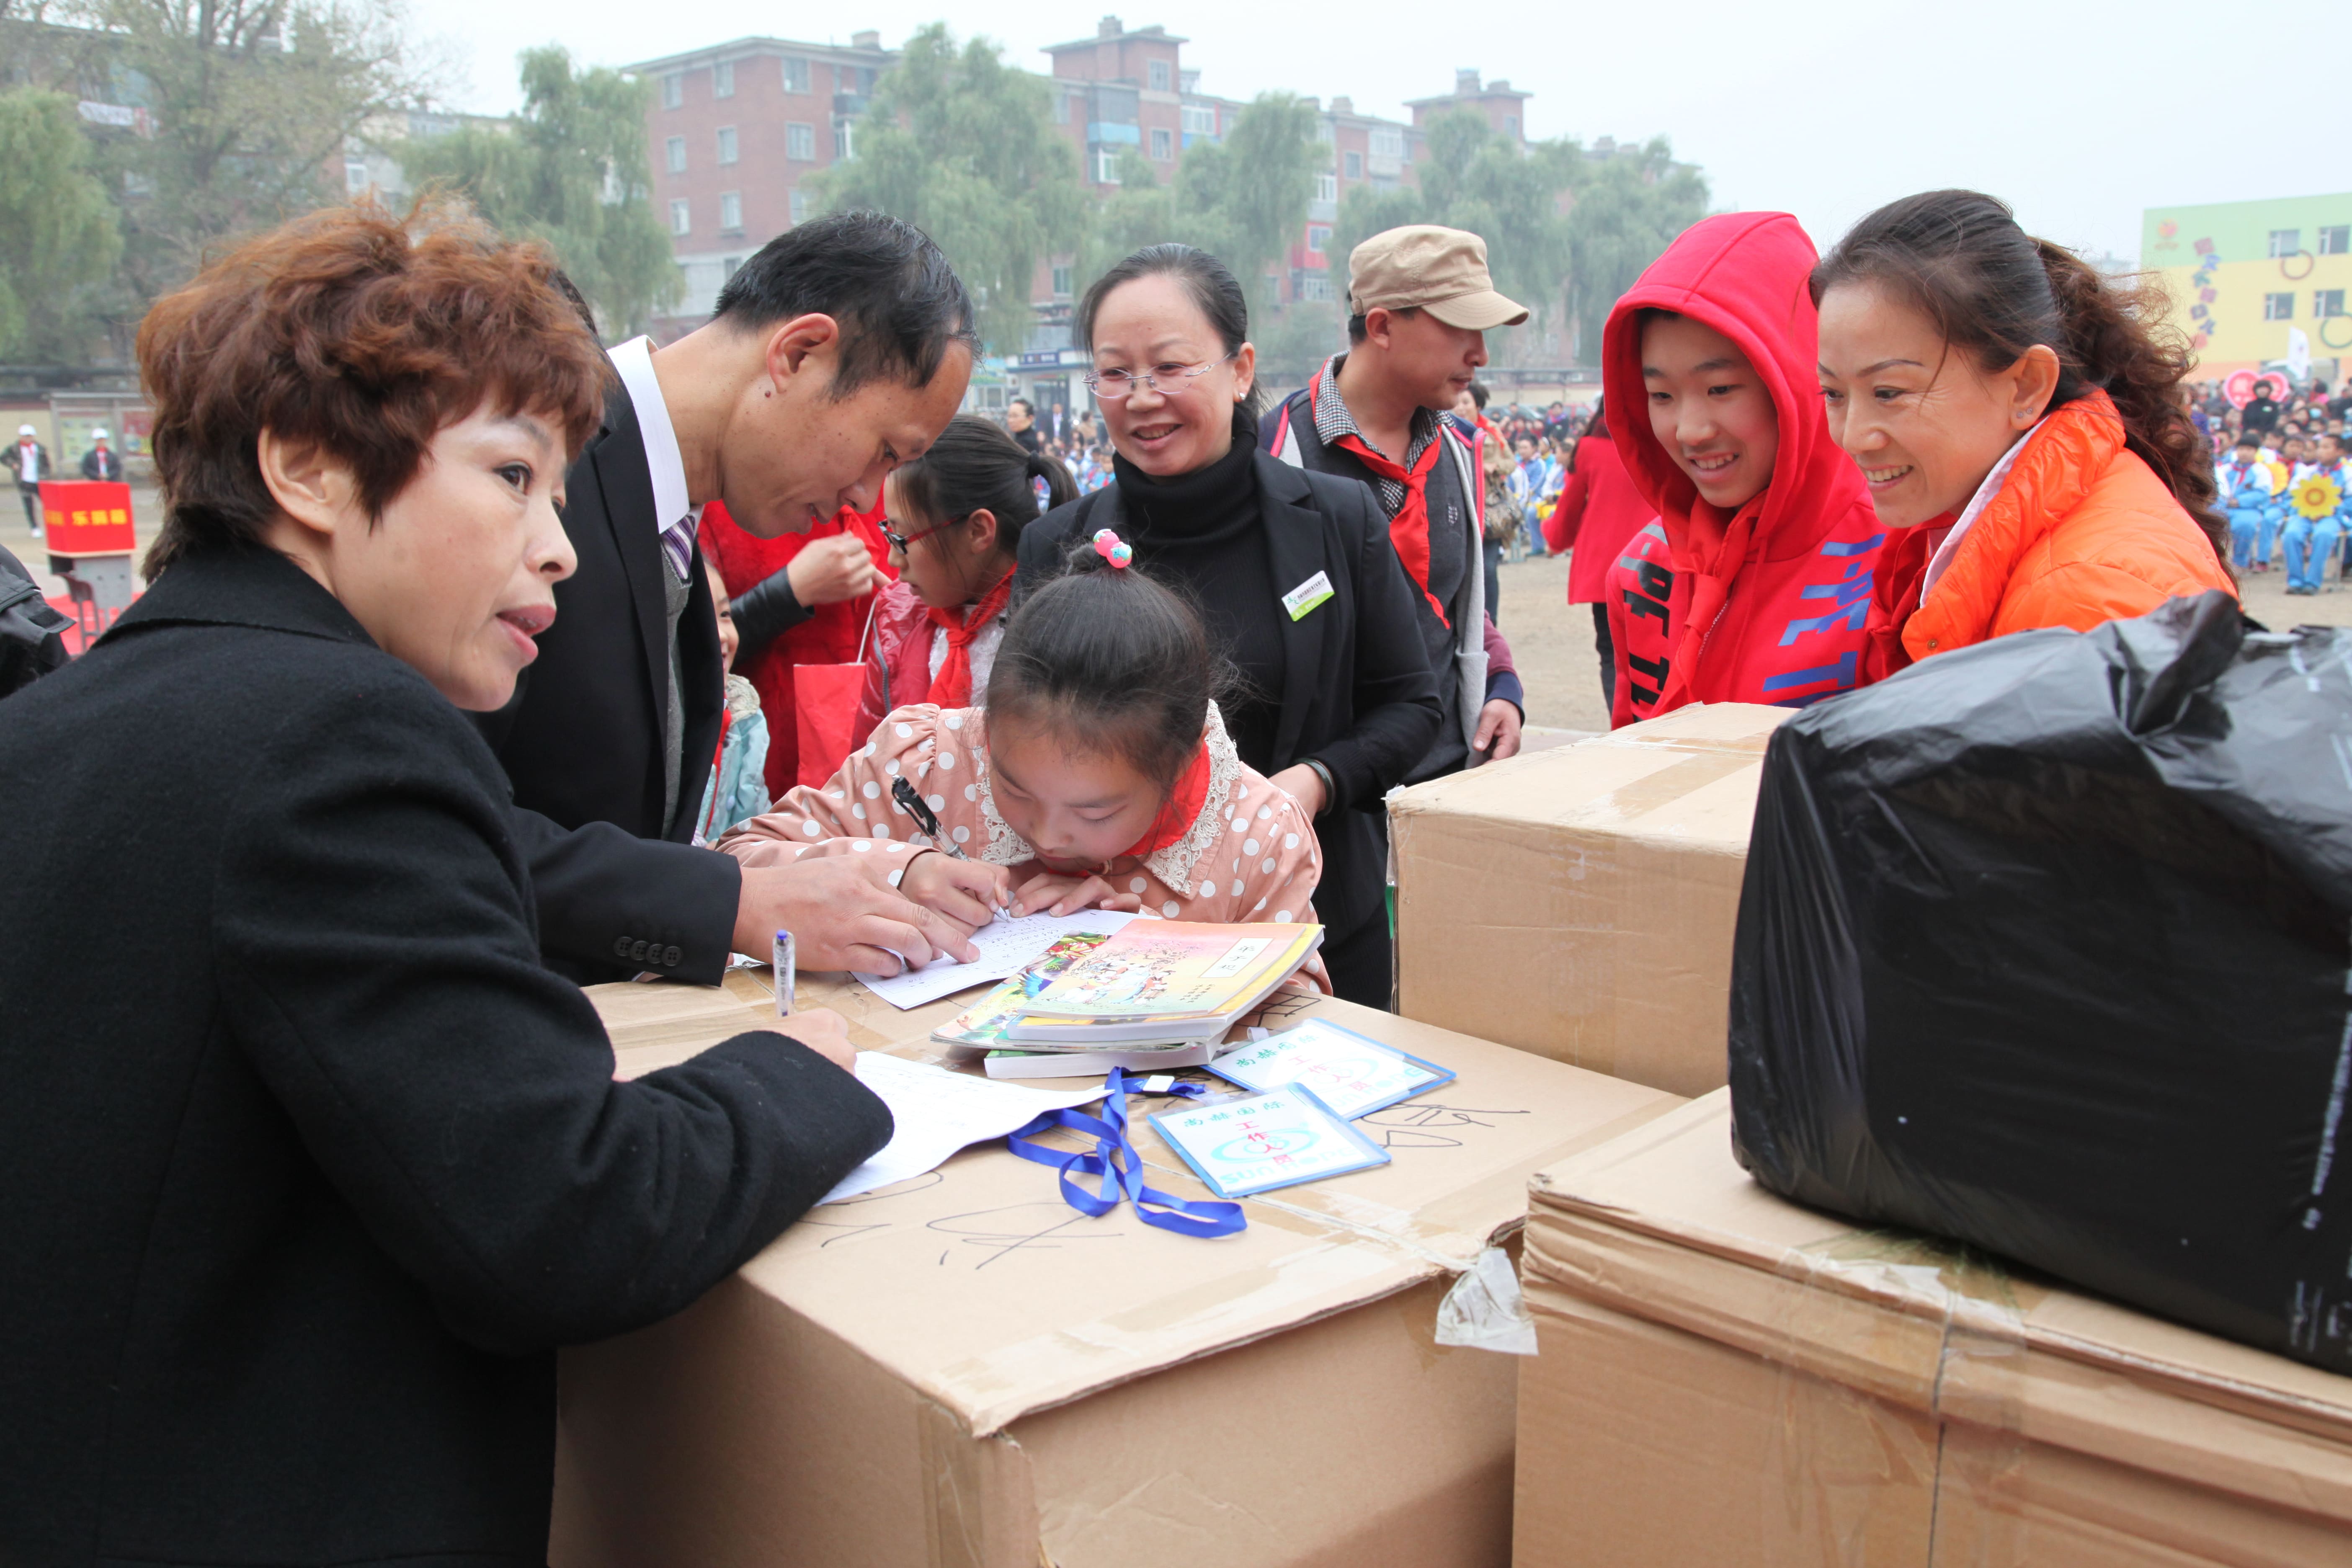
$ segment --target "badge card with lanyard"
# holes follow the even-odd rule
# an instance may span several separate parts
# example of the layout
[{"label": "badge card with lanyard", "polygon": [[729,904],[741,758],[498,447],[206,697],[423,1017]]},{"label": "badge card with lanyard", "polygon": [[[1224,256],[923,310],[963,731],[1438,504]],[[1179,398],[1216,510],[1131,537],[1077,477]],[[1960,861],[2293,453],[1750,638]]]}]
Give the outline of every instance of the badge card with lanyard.
[{"label": "badge card with lanyard", "polygon": [[1207,1069],[1246,1089],[1263,1092],[1296,1084],[1310,1089],[1328,1109],[1349,1121],[1453,1080],[1455,1073],[1320,1018],[1309,1018],[1291,1028],[1232,1051],[1212,1061]]},{"label": "badge card with lanyard", "polygon": [[1391,1157],[1302,1085],[1295,1084],[1247,1098],[1211,1102],[1150,1114],[1150,1124],[1219,1197],[1233,1199],[1388,1163]]},{"label": "badge card with lanyard", "polygon": [[[1236,1203],[1182,1200],[1142,1184],[1142,1162],[1129,1134],[1126,1103],[1129,1093],[1139,1091],[1192,1097],[1203,1092],[1198,1085],[1180,1083],[1165,1076],[1136,1079],[1115,1068],[1106,1080],[1107,1095],[1100,1118],[1067,1109],[1046,1112],[1007,1137],[1007,1149],[1020,1158],[1056,1169],[1062,1194],[1073,1208],[1094,1218],[1108,1215],[1124,1201],[1133,1204],[1138,1219],[1148,1225],[1198,1237],[1212,1238],[1238,1233],[1247,1222]],[[1095,1141],[1090,1152],[1074,1152],[1032,1142],[1038,1135],[1057,1127]],[[1077,1178],[1098,1178],[1099,1186],[1090,1192]]]}]

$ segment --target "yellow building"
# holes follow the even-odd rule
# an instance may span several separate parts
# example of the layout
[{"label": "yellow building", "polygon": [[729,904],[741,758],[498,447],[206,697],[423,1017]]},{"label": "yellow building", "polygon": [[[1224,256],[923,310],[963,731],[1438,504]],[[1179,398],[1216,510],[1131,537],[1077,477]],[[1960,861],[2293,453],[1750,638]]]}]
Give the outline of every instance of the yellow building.
[{"label": "yellow building", "polygon": [[2339,357],[2352,371],[2352,193],[2146,211],[2140,267],[2160,273],[2172,298],[2175,322],[2188,334],[2198,356],[2200,379],[2279,364],[2288,358],[2290,330],[2300,329],[2307,338],[2315,373],[2335,384]]}]

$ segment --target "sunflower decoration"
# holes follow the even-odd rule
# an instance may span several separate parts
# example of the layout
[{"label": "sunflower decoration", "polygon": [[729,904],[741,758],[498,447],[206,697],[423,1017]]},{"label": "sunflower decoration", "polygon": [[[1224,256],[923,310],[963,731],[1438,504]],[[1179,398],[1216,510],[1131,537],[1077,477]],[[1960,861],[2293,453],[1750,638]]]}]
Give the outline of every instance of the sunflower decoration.
[{"label": "sunflower decoration", "polygon": [[2315,521],[2335,514],[2342,501],[2342,493],[2335,479],[2326,474],[2314,474],[2296,485],[2290,493],[2291,501],[2301,517]]}]

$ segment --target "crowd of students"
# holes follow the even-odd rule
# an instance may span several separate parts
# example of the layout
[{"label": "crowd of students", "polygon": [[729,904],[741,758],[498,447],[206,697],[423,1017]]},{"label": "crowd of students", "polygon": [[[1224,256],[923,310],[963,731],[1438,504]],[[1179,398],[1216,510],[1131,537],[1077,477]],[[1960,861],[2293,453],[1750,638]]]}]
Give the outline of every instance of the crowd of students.
[{"label": "crowd of students", "polygon": [[[1350,257],[1349,342],[1291,396],[1264,406],[1242,285],[1214,256],[1161,244],[1115,263],[1076,307],[1107,470],[1080,484],[1017,405],[1003,426],[959,413],[975,357],[972,301],[934,244],[894,218],[845,213],[795,226],[730,278],[710,323],[673,343],[603,349],[547,253],[445,212],[412,226],[364,207],[310,216],[226,256],[152,311],[138,339],[167,510],[145,595],[89,653],[12,697],[0,737],[0,856],[45,921],[0,950],[2,1247],[41,1263],[0,1297],[0,1556],[179,1562],[540,1561],[549,1515],[553,1348],[655,1321],[727,1276],[887,1138],[889,1113],[855,1078],[843,1020],[816,1011],[625,1083],[579,983],[646,975],[704,981],[790,930],[805,968],[890,972],[954,953],[995,916],[1105,905],[1205,920],[1322,922],[1321,985],[1379,1007],[1391,990],[1384,809],[1389,790],[1515,753],[1525,699],[1493,609],[1491,507],[1572,559],[1570,602],[1592,604],[1617,723],[1698,701],[1813,702],[1993,636],[2141,614],[2169,596],[2232,588],[2229,503],[2180,388],[2186,363],[2115,286],[1979,195],[1942,191],[1881,208],[1822,257],[1785,215],[1718,216],[1681,236],[1611,313],[1595,416],[1490,411],[1483,332],[1527,315],[1493,287],[1477,236],[1419,225],[1369,238]],[[822,668],[846,739],[801,722]]]}]

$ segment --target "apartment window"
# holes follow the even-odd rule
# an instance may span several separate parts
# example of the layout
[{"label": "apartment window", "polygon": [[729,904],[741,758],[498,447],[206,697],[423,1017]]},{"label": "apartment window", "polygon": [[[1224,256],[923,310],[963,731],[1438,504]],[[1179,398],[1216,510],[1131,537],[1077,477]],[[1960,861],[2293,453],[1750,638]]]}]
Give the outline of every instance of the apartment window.
[{"label": "apartment window", "polygon": [[1181,129],[1186,136],[1199,135],[1214,136],[1216,132],[1216,111],[1213,105],[1184,105],[1181,111]]},{"label": "apartment window", "polygon": [[723,258],[723,273],[726,279],[730,279],[740,270],[744,258],[740,256],[731,256]]},{"label": "apartment window", "polygon": [[1372,127],[1369,136],[1370,152],[1372,156],[1402,159],[1403,155],[1403,134],[1401,127]]},{"label": "apartment window", "polygon": [[1316,200],[1323,202],[1336,202],[1339,195],[1339,183],[1337,174],[1326,172],[1318,174],[1316,177]]},{"label": "apartment window", "polygon": [[672,72],[662,77],[662,104],[665,109],[677,109],[682,106],[683,88],[683,73]]},{"label": "apartment window", "polygon": [[2345,254],[2352,250],[2352,226],[2339,225],[2321,227],[2318,231],[2317,253],[2321,255]]},{"label": "apartment window", "polygon": [[1508,137],[1517,138],[1519,132],[1519,121],[1517,115],[1508,115],[1504,118],[1504,132]]},{"label": "apartment window", "polygon": [[1349,180],[1360,180],[1363,174],[1363,163],[1362,153],[1349,149],[1342,154],[1344,176]]},{"label": "apartment window", "polygon": [[1310,224],[1307,229],[1307,247],[1309,252],[1320,254],[1326,250],[1332,233],[1332,228],[1328,225]]},{"label": "apartment window", "polygon": [[1107,147],[1098,147],[1095,153],[1095,182],[1103,184],[1120,184],[1116,150]]},{"label": "apartment window", "polygon": [[2268,256],[2274,258],[2295,256],[2302,249],[2299,227],[2269,231],[2268,241]]},{"label": "apartment window", "polygon": [[1072,292],[1072,267],[1066,264],[1058,264],[1051,267],[1051,290],[1055,299],[1068,299]]},{"label": "apartment window", "polygon": [[738,162],[738,136],[736,127],[730,126],[719,128],[717,133],[718,161],[720,165],[730,165]]},{"label": "apartment window", "polygon": [[786,127],[786,155],[789,160],[815,161],[815,150],[813,126],[805,123],[788,123]]},{"label": "apartment window", "polygon": [[845,162],[854,159],[854,122],[845,116],[835,120],[833,126],[835,138],[836,160]]},{"label": "apartment window", "polygon": [[1055,94],[1054,100],[1054,120],[1056,124],[1066,125],[1071,122],[1073,96],[1066,94]]},{"label": "apartment window", "polygon": [[722,233],[737,233],[742,230],[741,200],[740,193],[722,193],[719,198],[719,228]]},{"label": "apartment window", "polygon": [[690,234],[689,203],[684,199],[675,199],[669,203],[671,233],[675,236],[682,237]]},{"label": "apartment window", "polygon": [[2339,318],[2346,315],[2346,290],[2341,289],[2314,290],[2313,316],[2322,319]]},{"label": "apartment window", "polygon": [[2273,292],[2264,294],[2264,321],[2284,321],[2294,319],[2294,294],[2290,292]]},{"label": "apartment window", "polygon": [[789,222],[795,226],[805,220],[807,201],[806,194],[796,187],[790,192],[788,200]]},{"label": "apartment window", "polygon": [[722,99],[733,96],[735,90],[734,71],[734,61],[721,61],[713,66],[713,97]]},{"label": "apartment window", "polygon": [[1157,91],[1168,91],[1171,86],[1171,71],[1169,62],[1160,58],[1147,62],[1148,82],[1150,89]]},{"label": "apartment window", "polygon": [[782,89],[788,94],[805,95],[810,92],[810,63],[806,58],[786,57],[782,61]]},{"label": "apartment window", "polygon": [[1155,127],[1150,132],[1151,155],[1155,160],[1164,162],[1173,158],[1172,134],[1168,129]]},{"label": "apartment window", "polygon": [[667,167],[671,174],[684,173],[687,168],[687,140],[681,136],[673,136],[667,139]]},{"label": "apartment window", "polygon": [[1332,279],[1326,275],[1311,273],[1300,279],[1297,297],[1303,301],[1328,302],[1335,299]]}]

